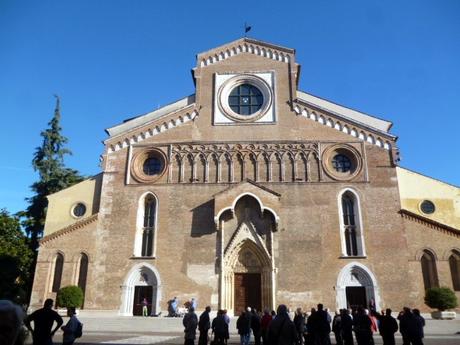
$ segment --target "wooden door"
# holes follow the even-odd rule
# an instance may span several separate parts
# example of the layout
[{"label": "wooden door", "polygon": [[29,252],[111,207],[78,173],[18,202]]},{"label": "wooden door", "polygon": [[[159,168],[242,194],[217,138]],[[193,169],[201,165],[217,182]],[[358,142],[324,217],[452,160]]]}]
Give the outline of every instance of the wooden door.
[{"label": "wooden door", "polygon": [[347,305],[350,308],[354,309],[360,307],[367,308],[367,301],[365,287],[346,287],[346,291]]},{"label": "wooden door", "polygon": [[133,315],[136,316],[142,316],[143,303],[143,299],[146,298],[148,303],[148,315],[152,314],[151,313],[152,304],[153,288],[152,286],[135,286],[134,296],[133,307]]},{"label": "wooden door", "polygon": [[259,312],[261,309],[261,277],[260,273],[235,273],[234,280],[234,299],[235,303],[234,307],[235,315],[237,315],[247,307],[256,308]]}]

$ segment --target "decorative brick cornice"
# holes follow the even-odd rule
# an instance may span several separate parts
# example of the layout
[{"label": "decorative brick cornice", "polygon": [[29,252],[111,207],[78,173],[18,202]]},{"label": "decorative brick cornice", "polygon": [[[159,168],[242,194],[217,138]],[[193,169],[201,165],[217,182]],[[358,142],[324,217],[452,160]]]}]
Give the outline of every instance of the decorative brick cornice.
[{"label": "decorative brick cornice", "polygon": [[197,110],[193,109],[196,104],[192,104],[188,108],[166,115],[170,118],[160,118],[152,121],[150,124],[146,124],[141,127],[126,133],[115,138],[111,138],[106,141],[108,145],[108,152],[115,152],[127,147],[132,144],[139,143],[150,137],[155,136],[168,130],[179,126],[195,119],[199,115]]},{"label": "decorative brick cornice", "polygon": [[210,50],[210,51],[199,54],[197,58],[197,64],[201,67],[208,66],[217,62],[222,61],[234,56],[244,53],[256,55],[280,62],[288,63],[292,61],[295,53],[293,49],[286,48],[247,38],[243,38],[227,45]]},{"label": "decorative brick cornice", "polygon": [[82,228],[91,223],[92,223],[98,219],[98,213],[78,221],[75,223],[65,227],[49,235],[45,236],[40,240],[40,244],[43,244],[47,242],[55,239],[63,235],[67,234],[76,230]]},{"label": "decorative brick cornice", "polygon": [[308,105],[300,100],[293,101],[293,109],[298,116],[302,116],[328,127],[335,129],[358,139],[388,150],[392,150],[392,144],[396,138],[393,135],[368,128],[363,124],[354,124],[352,120],[348,121],[336,114],[330,114]]},{"label": "decorative brick cornice", "polygon": [[446,234],[452,235],[456,237],[460,237],[460,229],[455,228],[447,225],[425,217],[404,209],[401,209],[399,212],[404,219],[407,219],[426,226]]}]

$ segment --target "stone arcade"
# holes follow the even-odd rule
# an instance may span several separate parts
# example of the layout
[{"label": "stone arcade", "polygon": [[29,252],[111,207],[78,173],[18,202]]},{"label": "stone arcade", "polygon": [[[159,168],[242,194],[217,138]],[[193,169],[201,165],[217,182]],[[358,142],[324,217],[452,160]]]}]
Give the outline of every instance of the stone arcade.
[{"label": "stone arcade", "polygon": [[308,308],[321,301],[331,309],[376,303],[377,308],[390,307],[398,309],[404,305],[422,307],[425,287],[444,285],[460,292],[460,189],[399,167],[396,136],[390,133],[390,122],[341,106],[298,90],[300,71],[294,50],[247,38],[243,38],[198,55],[193,74],[195,93],[164,107],[107,129],[101,173],[81,183],[50,196],[44,236],[41,241],[31,303],[35,309],[62,286],[73,284],[81,286],[85,292],[84,308],[91,310],[108,310],[125,315],[140,315],[144,297],[148,300],[150,314],[166,310],[167,301],[175,296],[182,302],[197,297],[199,309],[209,304],[236,313],[247,306],[272,309],[279,303]]}]

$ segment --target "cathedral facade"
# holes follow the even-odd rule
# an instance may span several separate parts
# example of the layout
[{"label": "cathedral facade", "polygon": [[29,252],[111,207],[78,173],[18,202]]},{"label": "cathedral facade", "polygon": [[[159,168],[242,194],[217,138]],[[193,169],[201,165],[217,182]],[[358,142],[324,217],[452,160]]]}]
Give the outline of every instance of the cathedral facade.
[{"label": "cathedral facade", "polygon": [[101,174],[50,196],[44,236],[40,246],[31,303],[36,308],[65,285],[80,285],[85,293],[84,309],[108,310],[124,315],[140,315],[144,297],[153,316],[166,309],[167,301],[176,296],[183,302],[193,297],[198,300],[198,310],[208,305],[235,313],[247,307],[275,309],[278,304],[308,308],[320,302],[332,309],[375,304],[377,308],[422,307],[425,287],[448,286],[460,294],[460,189],[399,167],[397,137],[390,132],[391,122],[341,106],[299,90],[300,65],[296,61],[295,50],[247,38],[243,38],[197,55],[197,66],[192,70],[195,93],[155,111],[126,121],[106,130]]}]

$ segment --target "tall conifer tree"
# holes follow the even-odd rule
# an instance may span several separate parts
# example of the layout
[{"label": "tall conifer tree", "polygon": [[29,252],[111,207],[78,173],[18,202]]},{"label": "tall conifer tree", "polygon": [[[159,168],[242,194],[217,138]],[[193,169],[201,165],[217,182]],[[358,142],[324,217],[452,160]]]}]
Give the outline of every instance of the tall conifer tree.
[{"label": "tall conifer tree", "polygon": [[38,248],[38,241],[42,237],[43,233],[48,202],[47,195],[57,192],[83,180],[83,177],[75,170],[66,167],[64,163],[64,156],[72,152],[63,146],[69,141],[61,133],[60,118],[61,120],[60,107],[60,99],[56,95],[56,106],[53,118],[48,124],[50,127],[40,133],[43,139],[42,145],[36,149],[32,163],[34,170],[39,173],[39,180],[30,186],[35,195],[27,199],[29,206],[23,214],[26,218],[23,224],[26,232],[31,240],[31,246],[34,250]]}]

